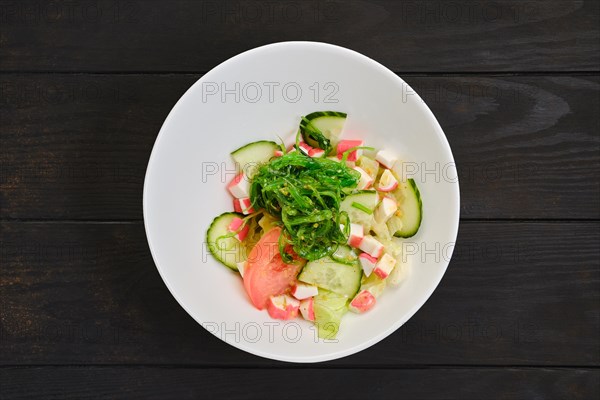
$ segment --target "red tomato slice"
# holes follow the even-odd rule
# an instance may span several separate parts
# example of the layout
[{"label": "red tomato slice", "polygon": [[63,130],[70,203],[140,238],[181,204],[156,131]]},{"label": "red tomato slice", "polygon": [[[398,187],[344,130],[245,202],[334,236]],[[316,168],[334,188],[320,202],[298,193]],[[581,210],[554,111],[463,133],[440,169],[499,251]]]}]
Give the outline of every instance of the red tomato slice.
[{"label": "red tomato slice", "polygon": [[261,310],[265,308],[268,300],[270,296],[279,295],[285,292],[295,281],[296,277],[303,265],[302,263],[292,264],[286,264],[282,259],[279,253],[278,244],[278,240],[281,233],[281,228],[276,227],[265,234],[253,248],[248,256],[248,260],[244,272],[244,286],[254,306]]}]

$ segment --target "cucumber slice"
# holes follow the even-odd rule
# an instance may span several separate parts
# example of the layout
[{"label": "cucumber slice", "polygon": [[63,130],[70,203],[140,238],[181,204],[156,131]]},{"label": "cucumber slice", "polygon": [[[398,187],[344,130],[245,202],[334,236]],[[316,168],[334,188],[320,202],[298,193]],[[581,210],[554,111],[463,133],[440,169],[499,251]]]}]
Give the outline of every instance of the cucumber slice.
[{"label": "cucumber slice", "polygon": [[402,214],[400,217],[401,225],[400,229],[395,231],[394,236],[398,237],[407,238],[414,236],[417,232],[421,224],[422,216],[422,202],[419,191],[415,182],[413,179],[408,179],[407,181],[399,183],[399,187],[394,193],[396,197],[400,202],[400,207]]},{"label": "cucumber slice", "polygon": [[209,250],[217,260],[232,270],[238,271],[237,263],[247,259],[246,249],[235,237],[225,238],[218,241],[216,239],[231,232],[227,230],[232,220],[236,217],[243,218],[243,215],[235,212],[226,212],[216,217],[207,230],[207,243]]},{"label": "cucumber slice", "polygon": [[300,130],[303,138],[306,143],[313,147],[317,147],[323,149],[328,154],[337,148],[337,144],[341,136],[341,133],[346,120],[347,114],[342,112],[326,111],[321,112],[314,112],[305,116],[300,123]]},{"label": "cucumber slice", "polygon": [[319,287],[347,297],[351,297],[355,295],[359,288],[362,274],[362,270],[357,261],[351,265],[341,263],[335,261],[329,257],[325,257],[318,260],[308,262],[298,277],[299,281],[315,285]]},{"label": "cucumber slice", "polygon": [[331,256],[332,259],[337,262],[348,265],[353,265],[358,259],[356,252],[350,247],[346,245],[340,245],[336,250]]},{"label": "cucumber slice", "polygon": [[339,331],[340,323],[343,316],[348,310],[347,304],[348,300],[345,296],[326,290],[320,289],[318,294],[314,299],[314,303],[315,323],[317,327],[317,333],[319,338],[326,339],[334,339]]},{"label": "cucumber slice", "polygon": [[267,162],[274,156],[275,150],[281,150],[277,143],[270,141],[258,141],[247,144],[232,152],[231,155],[236,164],[236,170],[246,172],[246,175],[251,178],[255,173],[258,166]]},{"label": "cucumber slice", "polygon": [[379,201],[378,192],[370,190],[372,191],[364,191],[349,195],[341,202],[340,211],[344,211],[347,212],[352,223],[361,224],[367,230],[369,231],[374,222],[374,218],[372,213],[370,214],[352,205],[353,203],[357,203],[372,211],[374,211]]}]

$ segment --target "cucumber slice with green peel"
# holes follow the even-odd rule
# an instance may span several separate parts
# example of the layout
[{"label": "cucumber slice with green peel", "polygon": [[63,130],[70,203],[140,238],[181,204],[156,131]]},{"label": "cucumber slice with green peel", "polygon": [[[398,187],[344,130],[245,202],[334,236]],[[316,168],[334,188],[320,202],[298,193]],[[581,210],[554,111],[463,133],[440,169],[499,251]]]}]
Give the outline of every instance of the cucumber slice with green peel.
[{"label": "cucumber slice with green peel", "polygon": [[362,271],[361,267],[357,261],[350,265],[334,261],[329,257],[325,257],[318,260],[308,262],[298,277],[299,281],[315,285],[319,287],[347,297],[351,297],[355,295],[360,286]]},{"label": "cucumber slice with green peel", "polygon": [[[351,223],[362,224],[366,230],[370,230],[370,228],[374,222],[373,212],[375,209],[379,201],[379,197],[377,191],[362,191],[355,194],[348,195],[341,203],[340,207],[340,211],[344,211],[347,212]],[[360,207],[352,204],[354,203],[361,206],[363,206],[372,213],[366,212]]]},{"label": "cucumber slice with green peel", "polygon": [[247,259],[246,248],[234,237],[225,238],[218,240],[218,238],[230,233],[228,228],[234,218],[243,218],[244,215],[233,212],[226,212],[216,217],[208,228],[206,237],[208,248],[212,255],[220,262],[234,271],[238,271],[237,263]]},{"label": "cucumber slice with green peel", "polygon": [[314,297],[314,302],[315,324],[317,328],[318,337],[324,339],[335,339],[339,329],[342,317],[349,310],[347,305],[349,299],[342,295],[326,290],[320,289],[318,295]]},{"label": "cucumber slice with green peel", "polygon": [[247,144],[232,152],[231,155],[236,164],[236,168],[238,171],[244,171],[248,177],[252,177],[259,165],[266,163],[273,157],[276,150],[281,150],[280,146],[276,143],[272,141],[258,141]]},{"label": "cucumber slice with green peel", "polygon": [[[414,236],[419,229],[422,219],[422,202],[418,188],[414,180],[409,178],[408,181],[400,182],[398,188],[394,193],[399,202],[399,208],[402,214],[400,217],[401,225],[400,229],[394,232],[394,236],[398,237],[407,238]],[[387,227],[391,227],[389,223]]]},{"label": "cucumber slice with green peel", "polygon": [[347,114],[342,112],[326,111],[314,112],[303,117],[300,123],[300,130],[304,141],[311,146],[325,150],[326,154],[329,154],[336,149],[340,138],[342,130],[346,120]]},{"label": "cucumber slice with green peel", "polygon": [[354,250],[350,247],[346,245],[340,245],[336,250],[330,257],[335,261],[344,264],[350,265],[354,265],[358,259],[358,256]]}]

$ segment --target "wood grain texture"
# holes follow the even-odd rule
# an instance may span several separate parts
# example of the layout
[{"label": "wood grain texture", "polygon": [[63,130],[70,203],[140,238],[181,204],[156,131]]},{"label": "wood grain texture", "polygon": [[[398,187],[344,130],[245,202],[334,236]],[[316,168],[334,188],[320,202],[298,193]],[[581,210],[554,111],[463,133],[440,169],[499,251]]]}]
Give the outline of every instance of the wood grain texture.
[{"label": "wood grain texture", "polygon": [[[7,365],[47,364],[167,364],[206,366],[263,366],[284,364],[252,356],[225,344],[202,328],[183,311],[167,291],[152,262],[140,223],[101,224],[75,223],[21,223],[3,222],[2,227],[0,285],[1,314],[0,363]],[[600,362],[598,350],[600,265],[599,260],[600,223],[537,223],[465,222],[461,225],[455,254],[446,275],[432,297],[405,326],[375,346],[352,356],[321,365],[326,366],[485,365],[595,366]]]},{"label": "wood grain texture", "polygon": [[473,368],[449,369],[359,369],[355,370],[333,369],[327,370],[251,369],[205,369],[142,367],[115,368],[111,367],[73,367],[59,368],[36,367],[32,368],[0,368],[3,396],[5,400],[48,398],[99,399],[103,398],[120,399],[140,398],[149,399],[175,398],[182,399],[214,398],[245,399],[284,398],[291,400],[311,398],[330,399],[393,399],[404,398],[425,400],[430,399],[458,399],[462,400],[499,399],[523,400],[568,398],[585,400],[593,398],[599,389],[600,371],[587,369],[571,370],[550,368],[531,369],[525,368],[489,369]]},{"label": "wood grain texture", "polygon": [[2,0],[2,24],[1,69],[5,71],[170,71],[205,72],[224,60],[250,48],[278,41],[300,40],[323,41],[351,48],[372,57],[395,71],[593,71],[600,70],[600,6],[594,0],[548,1],[426,1],[289,1],[273,2],[260,0],[228,2],[184,0],[165,2],[136,0],[64,1]]},{"label": "wood grain texture", "polygon": [[[145,170],[154,140],[164,119],[175,102],[199,76],[191,75],[53,75],[0,75],[2,91],[0,114],[3,124],[0,155],[0,204],[3,219],[129,220],[142,218],[142,189]],[[442,125],[453,149],[459,172],[463,218],[547,218],[574,219],[599,218],[600,131],[600,80],[598,76],[496,77],[428,77],[408,76],[407,80],[423,97]]]}]

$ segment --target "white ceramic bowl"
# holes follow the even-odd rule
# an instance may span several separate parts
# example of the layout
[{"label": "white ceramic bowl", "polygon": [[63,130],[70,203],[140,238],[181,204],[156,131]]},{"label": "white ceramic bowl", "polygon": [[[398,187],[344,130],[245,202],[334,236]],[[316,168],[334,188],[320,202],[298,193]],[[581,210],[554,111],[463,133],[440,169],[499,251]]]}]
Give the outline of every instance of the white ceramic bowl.
[{"label": "white ceramic bowl", "polygon": [[[197,322],[229,344],[256,355],[290,362],[315,362],[335,359],[358,352],[378,342],[398,329],[425,303],[440,281],[447,268],[457,234],[459,218],[459,188],[452,153],[443,131],[427,106],[402,79],[380,64],[356,52],[329,44],[309,42],[284,42],[261,47],[245,52],[222,63],[206,74],[183,95],[164,122],[153,149],[146,174],[143,197],[146,234],[155,263],[168,288],[180,304]],[[345,138],[362,137],[371,146],[393,149],[409,162],[423,199],[423,221],[419,233],[411,239],[412,269],[400,287],[387,289],[374,309],[363,315],[346,314],[336,341],[317,341],[311,324],[299,319],[287,322],[271,320],[266,311],[258,311],[249,302],[238,275],[221,265],[208,254],[204,241],[206,229],[216,215],[232,209],[231,199],[224,186],[233,176],[229,153],[244,144],[257,140],[277,140],[277,136],[288,138],[295,133],[301,115],[320,110],[344,111],[349,115],[345,130]]]}]

